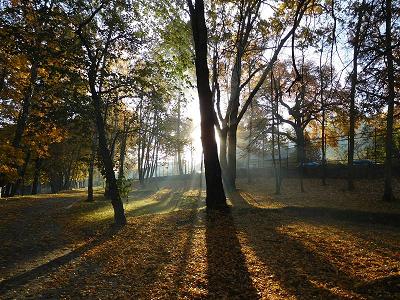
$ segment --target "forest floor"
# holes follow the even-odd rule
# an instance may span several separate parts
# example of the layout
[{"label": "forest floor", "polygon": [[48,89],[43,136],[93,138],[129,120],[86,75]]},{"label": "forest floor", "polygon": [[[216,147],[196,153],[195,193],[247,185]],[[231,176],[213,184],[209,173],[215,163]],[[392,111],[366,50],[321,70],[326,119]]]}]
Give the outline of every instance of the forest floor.
[{"label": "forest floor", "polygon": [[[97,189],[94,203],[85,202],[85,191],[81,190],[49,195],[26,196],[0,200],[0,299],[41,298],[73,299],[81,298],[166,299],[258,299],[400,299],[400,203],[383,203],[380,198],[382,183],[377,181],[357,181],[357,191],[347,193],[344,181],[328,180],[328,185],[323,188],[318,180],[305,180],[306,193],[299,193],[298,181],[290,179],[283,181],[282,195],[274,195],[273,180],[259,179],[251,184],[239,179],[239,191],[230,197],[230,213],[207,213],[204,207],[204,193],[200,195],[197,180],[171,181],[131,192],[128,202],[124,204],[129,224],[120,229],[112,227],[112,208]],[[396,196],[400,199],[400,191],[396,188]]]}]

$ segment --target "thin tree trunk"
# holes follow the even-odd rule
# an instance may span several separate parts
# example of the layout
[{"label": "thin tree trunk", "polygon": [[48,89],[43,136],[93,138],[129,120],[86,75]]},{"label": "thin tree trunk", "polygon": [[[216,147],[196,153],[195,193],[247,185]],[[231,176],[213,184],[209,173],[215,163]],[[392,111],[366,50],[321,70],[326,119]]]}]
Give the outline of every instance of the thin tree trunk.
[{"label": "thin tree trunk", "polygon": [[304,173],[305,153],[305,142],[304,133],[302,128],[296,128],[296,132],[297,152],[297,159],[299,164],[298,169],[299,167],[299,172],[300,184],[301,192],[304,192]]},{"label": "thin tree trunk", "polygon": [[253,114],[253,102],[251,104],[250,113],[249,130],[248,145],[247,168],[247,180],[249,185],[252,181],[252,178],[250,174],[250,170],[251,152],[251,146],[252,132],[253,122],[252,124]]},{"label": "thin tree trunk", "polygon": [[124,212],[123,204],[120,196],[114,171],[113,164],[110,151],[109,152],[105,129],[105,125],[103,120],[101,108],[101,99],[99,94],[97,93],[94,80],[95,76],[92,67],[89,73],[89,81],[92,99],[92,103],[94,108],[95,115],[95,119],[97,128],[99,146],[99,150],[103,163],[105,169],[105,173],[106,179],[109,185],[109,190],[111,201],[114,211],[114,221],[116,225],[126,225],[126,218]]},{"label": "thin tree trunk", "polygon": [[178,113],[177,132],[177,138],[178,140],[177,151],[178,167],[179,175],[183,175],[182,158],[182,153],[181,134],[181,101],[179,97],[178,102]]},{"label": "thin tree trunk", "polygon": [[[281,193],[282,177],[282,162],[281,151],[281,147],[280,128],[279,127],[280,123],[278,118],[277,129],[277,143],[278,151],[279,171],[279,184],[276,193],[279,194]],[[278,102],[277,104],[276,112],[278,115]]]},{"label": "thin tree trunk", "polygon": [[326,114],[325,109],[324,88],[323,76],[322,65],[323,43],[322,44],[320,58],[319,68],[320,76],[320,101],[322,110],[321,131],[321,151],[322,155],[321,164],[322,170],[321,174],[322,184],[324,187],[326,184],[326,167],[325,136],[325,132]]},{"label": "thin tree trunk", "polygon": [[120,148],[119,164],[118,177],[120,179],[124,177],[124,168],[126,151],[127,135],[126,131],[122,136]]},{"label": "thin tree trunk", "polygon": [[88,173],[88,191],[87,202],[92,202],[94,201],[93,192],[93,185],[94,167],[95,159],[97,151],[97,134],[94,134],[92,142],[91,152],[89,164]]},{"label": "thin tree trunk", "polygon": [[348,153],[348,164],[347,166],[348,170],[348,190],[354,190],[354,169],[353,165],[354,157],[354,146],[355,126],[356,116],[355,101],[356,89],[358,73],[358,61],[361,25],[362,23],[363,10],[359,7],[358,17],[355,34],[354,40],[353,53],[353,71],[351,75],[350,103],[350,110],[349,115],[350,119],[349,130]]},{"label": "thin tree trunk", "polygon": [[273,100],[272,102],[272,114],[271,112],[272,120],[272,130],[271,134],[272,146],[272,154],[271,152],[272,158],[274,171],[275,185],[275,193],[278,194],[279,194],[279,176],[278,174],[276,161],[275,154],[275,111],[273,103]]},{"label": "thin tree trunk", "polygon": [[[281,192],[281,182],[282,184],[281,175],[281,160],[280,137],[279,118],[278,113],[279,115],[278,107],[280,94],[277,82],[274,77],[271,71],[271,101],[272,123],[272,152],[274,169],[275,177],[275,193],[279,195]],[[278,151],[279,169],[276,164],[275,153],[275,126],[277,129],[277,143]],[[273,94],[275,90],[275,95]],[[276,124],[275,122],[276,119]]]},{"label": "thin tree trunk", "polygon": [[[93,192],[93,183],[94,165],[94,159],[91,157],[89,164],[88,173],[88,183],[87,198],[87,202],[92,202],[94,201]],[[93,156],[92,154],[91,156]]]}]

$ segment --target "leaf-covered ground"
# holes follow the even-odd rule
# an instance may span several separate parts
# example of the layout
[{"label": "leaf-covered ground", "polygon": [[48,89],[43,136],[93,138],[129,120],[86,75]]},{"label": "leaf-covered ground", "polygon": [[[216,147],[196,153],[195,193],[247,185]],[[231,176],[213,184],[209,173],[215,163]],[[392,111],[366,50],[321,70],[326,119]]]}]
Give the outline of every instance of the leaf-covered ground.
[{"label": "leaf-covered ground", "polygon": [[[251,185],[240,183],[241,190],[230,198],[231,208],[229,213],[205,213],[203,195],[199,196],[192,183],[167,184],[151,189],[132,192],[129,202],[125,205],[128,217],[128,225],[118,230],[109,226],[112,219],[111,206],[97,193],[96,203],[85,203],[82,190],[53,196],[45,195],[0,201],[0,208],[4,216],[0,220],[0,298],[55,298],[190,299],[212,298],[217,299],[400,299],[400,232],[399,203],[383,204],[370,193],[370,197],[364,190],[380,184],[373,182],[349,195],[339,189],[333,197],[330,185],[322,189],[314,181],[307,181],[308,192],[297,196],[305,200],[300,203],[288,184],[279,197],[265,191],[269,184],[258,182]],[[346,197],[346,204],[341,204],[342,197]]]}]

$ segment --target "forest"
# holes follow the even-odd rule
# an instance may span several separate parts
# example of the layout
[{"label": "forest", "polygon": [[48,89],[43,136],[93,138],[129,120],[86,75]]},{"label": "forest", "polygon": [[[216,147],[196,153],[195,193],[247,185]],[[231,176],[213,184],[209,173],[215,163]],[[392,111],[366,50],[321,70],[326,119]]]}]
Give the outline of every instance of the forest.
[{"label": "forest", "polygon": [[0,299],[75,299],[80,298],[173,299],[399,299],[400,290],[400,0],[167,0],[163,1],[103,0],[88,1],[38,0],[0,0],[0,207],[3,216],[0,220]]}]

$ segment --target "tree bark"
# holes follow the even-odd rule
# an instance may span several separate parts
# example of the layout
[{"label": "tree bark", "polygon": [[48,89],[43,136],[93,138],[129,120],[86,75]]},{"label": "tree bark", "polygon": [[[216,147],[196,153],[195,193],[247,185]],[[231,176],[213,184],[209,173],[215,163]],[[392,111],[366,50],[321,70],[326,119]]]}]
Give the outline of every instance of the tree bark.
[{"label": "tree bark", "polygon": [[122,136],[120,148],[119,164],[118,177],[120,179],[124,177],[124,167],[126,151],[127,137],[128,139],[127,133],[124,133]]},{"label": "tree bark", "polygon": [[22,166],[18,168],[18,173],[19,177],[15,183],[15,184],[12,185],[11,194],[10,196],[14,196],[18,191],[18,188],[19,190],[22,186],[21,193],[19,194],[23,195],[24,193],[24,179],[26,171],[30,161],[31,156],[31,152],[29,149],[28,151],[25,158],[24,163]]},{"label": "tree bark", "polygon": [[227,156],[227,127],[223,128],[219,131],[219,157],[222,170],[223,179],[224,179],[226,185],[227,171],[228,173],[227,167],[228,169]]},{"label": "tree bark", "polygon": [[182,153],[181,134],[181,101],[179,97],[178,102],[178,109],[177,136],[178,143],[177,147],[177,151],[178,167],[179,175],[183,175],[182,158]]},{"label": "tree bark", "polygon": [[[22,107],[17,119],[15,132],[12,144],[15,148],[21,148],[21,143],[28,119],[30,110],[31,103],[35,87],[35,83],[37,79],[38,71],[39,66],[37,61],[32,61],[31,63],[29,84],[24,93],[24,96],[22,100]],[[25,162],[23,166],[16,166],[17,170],[18,178],[14,184],[10,183],[7,190],[9,195],[6,195],[11,197],[15,195],[18,189],[25,171],[24,170]]]},{"label": "tree bark", "polygon": [[237,125],[231,125],[228,129],[228,148],[227,146],[228,152],[228,177],[228,181],[227,185],[230,191],[235,191],[236,189],[236,156],[237,148],[236,150],[237,140]]},{"label": "tree bark", "polygon": [[383,200],[387,201],[391,201],[395,200],[393,192],[392,183],[392,167],[393,145],[393,137],[394,107],[395,97],[394,74],[394,63],[392,43],[392,0],[386,0],[386,27],[385,42],[387,65],[387,83],[388,87],[387,102],[388,105],[387,118],[386,134],[385,149],[386,154],[385,161],[385,170],[384,172],[385,176],[384,191]]},{"label": "tree bark", "polygon": [[349,120],[350,118],[349,130],[348,153],[348,190],[354,190],[354,169],[353,165],[354,157],[354,147],[355,125],[356,118],[355,99],[356,87],[357,83],[358,71],[358,59],[360,44],[360,35],[362,20],[362,9],[359,7],[358,17],[354,39],[353,54],[353,71],[351,75],[350,105]]},{"label": "tree bark", "polygon": [[94,110],[95,116],[96,127],[98,136],[98,143],[99,150],[104,166],[106,179],[109,185],[109,193],[114,211],[114,221],[116,225],[126,225],[126,218],[124,212],[123,203],[122,203],[114,171],[114,167],[112,162],[110,150],[108,149],[107,136],[106,138],[105,126],[102,114],[101,105],[101,100],[100,96],[96,90],[95,81],[95,74],[92,66],[89,72],[89,83]]},{"label": "tree bark", "polygon": [[38,187],[40,183],[40,172],[41,170],[42,160],[41,158],[37,158],[35,161],[35,168],[33,180],[32,187],[31,195],[36,195],[38,192]]},{"label": "tree bark", "polygon": [[297,158],[299,165],[298,167],[299,169],[300,186],[301,192],[304,192],[304,185],[303,181],[304,177],[304,172],[305,152],[305,144],[304,131],[302,127],[300,127],[295,129],[296,134],[297,154]]},{"label": "tree bark", "polygon": [[[272,126],[272,155],[274,171],[275,179],[275,194],[279,195],[281,192],[281,156],[280,150],[279,116],[279,111],[278,109],[280,93],[277,84],[277,82],[274,77],[271,71],[271,104]],[[277,166],[275,156],[275,125],[277,129],[277,145],[278,149],[279,169]]]},{"label": "tree bark", "polygon": [[201,120],[201,135],[204,157],[206,184],[206,205],[208,209],[224,209],[227,207],[225,194],[222,182],[220,162],[219,164],[217,145],[215,139],[214,120],[214,115],[212,95],[209,83],[209,71],[207,63],[207,31],[204,13],[204,4],[203,0],[195,0],[195,6],[191,0],[187,0],[189,8],[195,49],[195,62],[197,82],[197,88],[199,97]]},{"label": "tree bark", "polygon": [[251,154],[252,135],[252,131],[253,123],[252,124],[253,118],[253,101],[251,104],[250,112],[249,131],[248,142],[247,165],[247,181],[249,185],[252,181],[252,177],[250,173]]},{"label": "tree bark", "polygon": [[97,151],[97,138],[96,134],[95,134],[92,141],[92,146],[89,164],[88,173],[88,187],[87,194],[88,192],[87,198],[87,202],[92,202],[94,201],[93,192],[93,183],[94,171],[94,167],[95,159]]},{"label": "tree bark", "polygon": [[319,65],[320,85],[320,101],[322,113],[321,124],[321,152],[322,156],[321,163],[322,170],[321,174],[322,184],[324,187],[326,184],[326,156],[325,137],[326,115],[325,107],[324,90],[324,80],[322,66],[322,61],[323,47],[323,43],[322,42],[320,57]]},{"label": "tree bark", "polygon": [[31,66],[30,73],[30,82],[24,94],[24,97],[22,103],[22,109],[20,112],[17,120],[16,129],[13,141],[13,145],[15,148],[19,148],[22,140],[23,133],[25,129],[29,114],[30,108],[35,86],[35,83],[37,79],[38,67],[38,63],[35,61],[33,61]]}]

